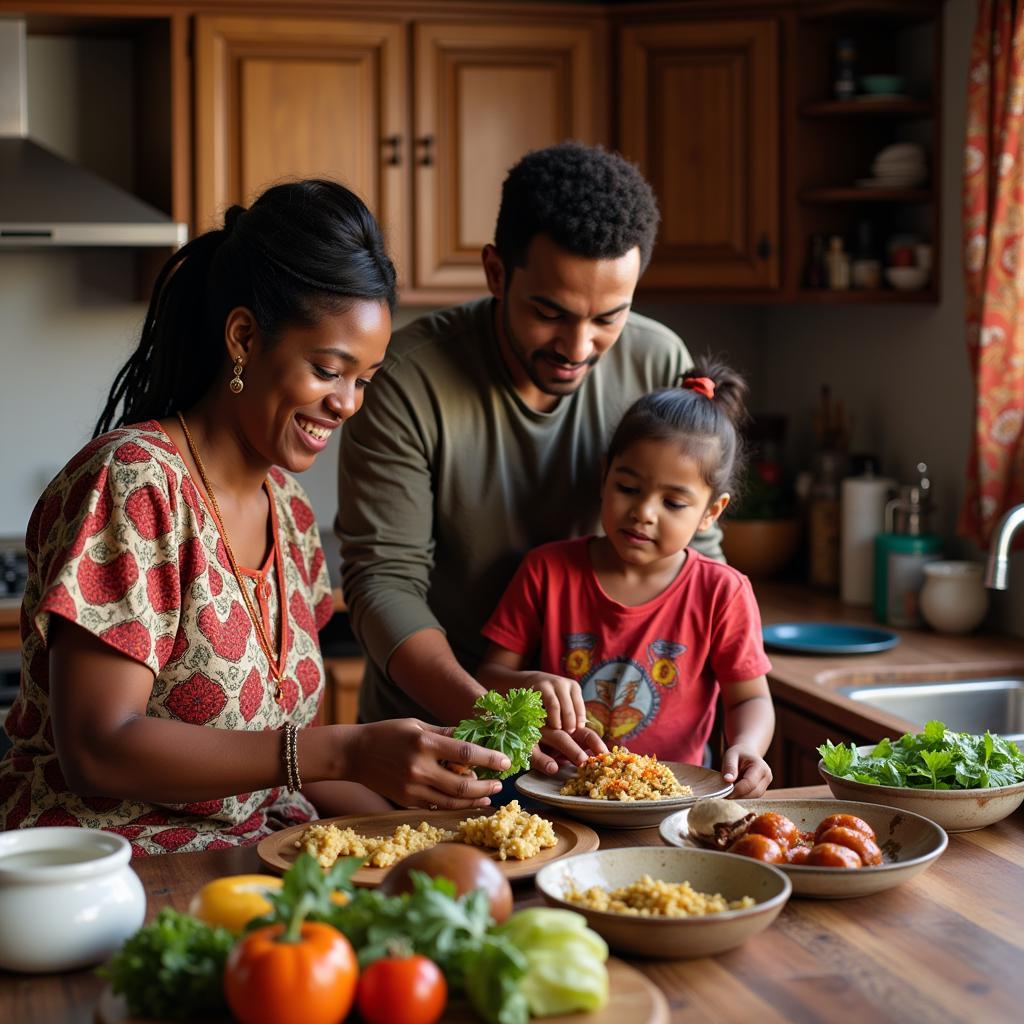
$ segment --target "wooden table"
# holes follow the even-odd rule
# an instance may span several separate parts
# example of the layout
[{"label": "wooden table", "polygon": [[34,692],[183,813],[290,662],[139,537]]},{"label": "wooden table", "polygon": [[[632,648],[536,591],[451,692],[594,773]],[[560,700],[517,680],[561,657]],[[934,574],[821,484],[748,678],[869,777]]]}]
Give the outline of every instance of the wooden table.
[{"label": "wooden table", "polygon": [[[906,884],[875,896],[839,902],[793,898],[772,927],[729,954],[692,961],[630,961],[652,979],[669,998],[673,1023],[801,1024],[825,1021],[891,1021],[895,1024],[1019,1021],[1024,1013],[1024,813],[1020,812],[985,830],[951,836],[948,849],[936,864]],[[18,1024],[86,1024],[93,1020],[93,1011],[102,983],[89,971],[50,976],[22,976],[0,972],[0,1020]],[[166,904],[185,911],[192,894],[208,880],[225,874],[258,871],[258,861],[252,848],[154,857],[134,862],[148,897],[147,920]],[[602,847],[661,844],[657,829],[602,832]],[[825,786],[772,792],[777,797],[828,797]],[[517,886],[517,906],[538,901],[531,882]]]}]

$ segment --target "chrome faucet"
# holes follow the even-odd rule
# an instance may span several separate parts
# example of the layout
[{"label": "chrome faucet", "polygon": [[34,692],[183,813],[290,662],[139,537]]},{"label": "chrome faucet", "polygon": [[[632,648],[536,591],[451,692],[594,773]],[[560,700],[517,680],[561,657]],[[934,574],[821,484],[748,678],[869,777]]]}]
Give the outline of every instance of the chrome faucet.
[{"label": "chrome faucet", "polygon": [[1002,517],[993,536],[987,561],[985,575],[985,586],[997,590],[1006,590],[1008,585],[1010,547],[1015,533],[1024,523],[1024,503],[1011,507]]}]

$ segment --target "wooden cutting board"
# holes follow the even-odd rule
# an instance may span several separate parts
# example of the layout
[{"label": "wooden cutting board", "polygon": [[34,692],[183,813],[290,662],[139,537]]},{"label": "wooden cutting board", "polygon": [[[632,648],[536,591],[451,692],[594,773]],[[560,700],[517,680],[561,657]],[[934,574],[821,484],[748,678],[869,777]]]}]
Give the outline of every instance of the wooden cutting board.
[{"label": "wooden cutting board", "polygon": [[[607,962],[609,974],[609,1002],[602,1010],[584,1014],[579,1013],[541,1018],[545,1024],[669,1024],[669,1010],[666,998],[654,984],[637,970],[619,959],[612,957]],[[167,1024],[167,1022],[128,1015],[123,999],[114,995],[108,986],[103,992],[97,1005],[95,1017],[97,1024]],[[465,1003],[458,1002],[449,1006],[441,1019],[441,1024],[481,1024],[480,1020]],[[194,1021],[193,1024],[226,1024],[226,1019]]]},{"label": "wooden cutting board", "polygon": [[[481,852],[490,854],[496,864],[510,881],[532,877],[546,864],[566,856],[589,852],[598,848],[599,838],[594,830],[583,824],[547,815],[540,815],[551,822],[557,842],[555,846],[541,851],[536,856],[523,860],[499,860],[494,852],[479,848]],[[320,820],[315,824],[334,825],[341,829],[351,828],[360,835],[371,836],[390,835],[401,823],[415,826],[424,821],[433,827],[455,830],[461,820],[496,813],[491,808],[478,811],[436,811],[408,810],[384,814],[330,818]],[[261,862],[270,870],[281,873],[289,869],[300,852],[294,844],[308,826],[302,823],[269,835],[257,844],[256,851]],[[352,877],[353,884],[370,887],[380,884],[390,868],[361,867]]]}]

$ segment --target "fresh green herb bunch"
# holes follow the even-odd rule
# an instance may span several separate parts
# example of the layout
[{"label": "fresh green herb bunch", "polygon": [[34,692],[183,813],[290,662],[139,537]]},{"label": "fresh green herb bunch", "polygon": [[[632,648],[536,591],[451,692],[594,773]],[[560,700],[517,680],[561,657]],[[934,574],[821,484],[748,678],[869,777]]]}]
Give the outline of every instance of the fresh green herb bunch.
[{"label": "fresh green herb bunch", "polygon": [[547,717],[541,694],[536,690],[525,688],[520,689],[512,688],[505,697],[496,691],[489,691],[478,698],[473,707],[478,711],[477,717],[462,720],[454,730],[453,737],[503,752],[510,758],[511,766],[503,772],[480,768],[474,769],[479,778],[505,778],[526,770],[530,764],[531,751],[541,738],[541,728]]},{"label": "fresh green herb bunch", "polygon": [[130,937],[121,949],[98,973],[109,981],[115,994],[124,996],[131,1014],[148,1018],[171,1020],[227,1016],[228,1009],[223,992],[223,973],[226,960],[236,939],[228,930],[207,924],[170,908],[164,908],[153,921]]},{"label": "fresh green herb bunch", "polygon": [[833,775],[864,783],[905,788],[945,790],[954,789],[981,789],[1006,786],[1024,781],[1024,755],[1016,744],[989,732],[982,734],[959,733],[949,730],[941,721],[929,721],[922,732],[916,734],[906,733],[898,740],[882,739],[867,756],[859,754],[855,746],[842,744],[834,745],[829,741],[817,748],[822,757],[824,768]]}]

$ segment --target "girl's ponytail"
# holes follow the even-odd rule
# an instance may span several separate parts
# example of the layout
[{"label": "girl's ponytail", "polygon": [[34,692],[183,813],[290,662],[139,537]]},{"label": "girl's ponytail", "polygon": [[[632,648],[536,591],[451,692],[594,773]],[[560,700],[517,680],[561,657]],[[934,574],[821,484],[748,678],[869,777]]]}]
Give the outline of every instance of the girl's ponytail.
[{"label": "girl's ponytail", "polygon": [[702,364],[682,373],[676,387],[663,388],[642,397],[629,408],[614,433],[607,454],[608,464],[637,442],[645,440],[671,441],[678,444],[683,451],[699,463],[704,481],[711,489],[714,497],[727,493],[734,494],[744,457],[740,431],[749,416],[746,408],[747,384],[741,376],[723,363],[709,358]]}]

